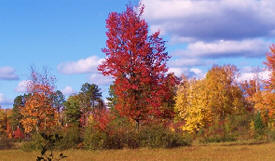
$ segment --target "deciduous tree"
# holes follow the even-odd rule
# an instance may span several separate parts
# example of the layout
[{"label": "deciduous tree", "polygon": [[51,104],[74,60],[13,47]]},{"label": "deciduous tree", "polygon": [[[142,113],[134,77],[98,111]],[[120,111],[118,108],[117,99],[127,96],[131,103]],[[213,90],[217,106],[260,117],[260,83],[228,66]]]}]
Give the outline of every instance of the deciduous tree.
[{"label": "deciduous tree", "polygon": [[121,115],[135,120],[138,126],[140,121],[152,117],[156,117],[160,116],[163,97],[166,96],[168,91],[164,89],[164,84],[167,74],[167,68],[166,63],[169,58],[168,54],[165,50],[165,42],[159,36],[159,32],[149,35],[148,30],[148,26],[144,19],[141,16],[143,12],[143,7],[138,12],[131,7],[127,7],[126,11],[120,13],[114,12],[110,13],[108,18],[106,21],[107,32],[106,33],[107,37],[106,46],[103,51],[106,55],[106,60],[97,68],[105,75],[111,75],[115,80],[114,92],[117,97],[115,108],[118,110]]},{"label": "deciduous tree", "polygon": [[57,113],[55,108],[53,108],[53,100],[51,96],[53,95],[54,91],[54,84],[55,78],[49,75],[49,74],[46,70],[41,74],[37,72],[32,68],[31,71],[31,82],[29,85],[27,91],[31,94],[27,97],[25,105],[20,111],[23,116],[23,118],[21,121],[22,124],[26,133],[29,133],[33,131],[39,132],[42,130],[48,130],[53,128],[56,124],[58,119],[57,117]]}]

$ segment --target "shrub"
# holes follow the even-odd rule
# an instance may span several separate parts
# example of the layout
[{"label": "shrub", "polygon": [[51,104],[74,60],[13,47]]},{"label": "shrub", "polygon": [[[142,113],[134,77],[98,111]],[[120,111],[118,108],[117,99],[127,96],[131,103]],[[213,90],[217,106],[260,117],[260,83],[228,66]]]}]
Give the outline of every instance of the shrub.
[{"label": "shrub", "polygon": [[87,127],[84,135],[84,139],[83,144],[84,142],[84,147],[91,150],[96,150],[103,149],[107,148],[107,137],[108,137],[107,133],[99,131],[100,130],[95,130],[94,128],[90,127],[88,127],[88,129]]},{"label": "shrub", "polygon": [[228,119],[222,120],[216,119],[210,127],[203,129],[200,130],[198,134],[200,142],[204,143],[217,142],[223,142],[234,141],[236,140],[236,136],[233,133],[234,126],[233,128],[232,125],[232,120]]},{"label": "shrub", "polygon": [[0,150],[3,149],[8,149],[12,148],[13,144],[12,145],[12,140],[5,136],[0,136]]},{"label": "shrub", "polygon": [[268,134],[268,139],[271,141],[275,141],[275,130],[269,130],[267,136]]},{"label": "shrub", "polygon": [[70,127],[59,132],[62,137],[63,135],[63,139],[58,142],[56,146],[57,149],[63,150],[72,148],[76,148],[79,144],[81,141],[80,134],[80,130],[77,126],[73,126],[71,127]]},{"label": "shrub", "polygon": [[258,112],[255,117],[254,120],[254,126],[256,134],[256,136],[261,136],[263,135],[265,130],[265,126],[263,122],[262,117],[260,112]]},{"label": "shrub", "polygon": [[160,125],[157,125],[149,127],[149,126],[142,129],[141,130],[139,134],[141,145],[141,146],[153,148],[170,148],[180,146],[185,146],[190,144],[192,142],[191,141],[190,137],[187,137],[179,133],[173,132],[166,128]]},{"label": "shrub", "polygon": [[[56,158],[56,156],[53,152],[53,150],[57,148],[55,148],[57,143],[61,141],[63,137],[58,134],[52,134],[48,135],[44,133],[39,134],[41,135],[45,142],[45,144],[41,146],[42,148],[42,149],[39,156],[38,155],[36,161],[49,161],[58,160],[58,161],[63,159],[67,157],[68,156],[63,155],[63,153],[60,153]],[[47,152],[48,150],[48,154]]]},{"label": "shrub", "polygon": [[42,149],[42,145],[45,144],[45,139],[44,141],[43,137],[39,134],[36,133],[32,135],[31,140],[26,142],[22,144],[20,148],[24,151],[29,151],[40,150]]}]

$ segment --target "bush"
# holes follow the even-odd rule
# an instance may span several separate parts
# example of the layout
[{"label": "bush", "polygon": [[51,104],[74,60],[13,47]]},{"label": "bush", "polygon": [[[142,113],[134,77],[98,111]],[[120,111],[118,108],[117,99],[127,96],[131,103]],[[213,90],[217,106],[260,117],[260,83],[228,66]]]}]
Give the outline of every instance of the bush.
[{"label": "bush", "polygon": [[40,150],[42,149],[42,145],[46,142],[45,141],[41,135],[36,133],[32,135],[31,140],[24,143],[22,145],[20,148],[24,151],[29,151]]},{"label": "bush", "polygon": [[232,121],[230,118],[226,118],[228,119],[222,120],[216,119],[213,124],[209,127],[204,129],[201,129],[198,134],[200,142],[205,143],[220,142],[224,142],[235,141],[236,139],[236,133],[235,136],[233,131],[236,130],[232,123]]},{"label": "bush", "polygon": [[60,133],[60,134],[63,138],[56,146],[57,149],[63,150],[72,148],[76,148],[80,143],[81,142],[80,133],[80,129],[76,126],[72,126],[74,127],[70,127],[58,133]]},{"label": "bush", "polygon": [[114,135],[110,135],[106,132],[95,129],[91,127],[88,127],[85,132],[84,139],[83,144],[84,142],[84,147],[87,149],[93,150],[108,149],[117,149],[122,148],[122,142],[119,135],[113,134]]},{"label": "bush", "polygon": [[129,129],[121,128],[113,128],[116,129],[108,132],[99,130],[95,128],[91,127],[87,128],[84,137],[84,147],[91,150],[108,149],[132,148],[144,147],[159,148],[170,148],[180,146],[190,145],[192,138],[187,135],[182,135],[182,133],[178,133],[170,131],[169,129],[161,126],[153,126],[151,127],[147,126],[141,128],[140,131],[135,130],[135,129],[130,127]]},{"label": "bush", "polygon": [[146,127],[142,129],[141,130],[139,134],[141,145],[141,146],[153,148],[171,148],[179,146],[183,146],[190,145],[191,143],[191,137],[187,137],[187,135],[182,135],[182,134],[170,131],[169,129],[159,125],[160,126],[156,126]]},{"label": "bush", "polygon": [[12,148],[13,144],[12,145],[12,140],[8,138],[5,136],[0,136],[0,150],[3,149],[8,149]]},{"label": "bush", "polygon": [[256,134],[256,137],[261,136],[264,134],[265,130],[265,126],[263,122],[262,117],[260,112],[258,112],[255,117],[254,120],[254,126]]}]

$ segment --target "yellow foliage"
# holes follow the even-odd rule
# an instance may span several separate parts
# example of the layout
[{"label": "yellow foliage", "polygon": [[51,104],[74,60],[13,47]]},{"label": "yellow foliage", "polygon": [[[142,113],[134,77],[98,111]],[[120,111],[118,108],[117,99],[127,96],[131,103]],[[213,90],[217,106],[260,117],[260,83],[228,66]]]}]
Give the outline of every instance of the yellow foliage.
[{"label": "yellow foliage", "polygon": [[199,131],[200,129],[209,125],[213,122],[214,119],[224,119],[228,115],[240,112],[244,109],[244,100],[242,91],[234,81],[235,75],[237,70],[236,67],[228,65],[229,66],[214,66],[207,74],[205,79],[200,80],[188,79],[184,78],[182,83],[179,87],[177,93],[176,100],[175,109],[180,119],[184,120],[185,124],[182,128],[183,131],[187,131],[193,133]]},{"label": "yellow foliage", "polygon": [[207,101],[208,97],[206,91],[204,90],[203,81],[201,80],[186,80],[179,88],[177,92],[175,109],[178,113],[178,117],[184,120],[185,124],[182,128],[183,131],[187,131],[191,133],[196,132],[202,127],[205,127],[211,120],[212,119],[210,109],[208,109],[207,105]]}]

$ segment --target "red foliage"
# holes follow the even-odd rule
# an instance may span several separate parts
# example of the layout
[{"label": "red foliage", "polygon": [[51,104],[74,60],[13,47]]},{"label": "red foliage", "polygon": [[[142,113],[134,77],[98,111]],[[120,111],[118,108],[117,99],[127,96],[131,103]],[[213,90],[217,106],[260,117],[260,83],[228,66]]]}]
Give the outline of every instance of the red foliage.
[{"label": "red foliage", "polygon": [[105,108],[103,109],[95,109],[92,115],[93,116],[94,126],[96,128],[102,131],[106,131],[107,130],[107,126],[108,126],[112,119],[112,116],[109,110]]},{"label": "red foliage", "polygon": [[14,138],[19,139],[23,139],[24,138],[24,134],[18,126],[15,132],[14,130]]},{"label": "red foliage", "polygon": [[160,108],[164,100],[170,97],[169,95],[170,91],[164,86],[169,82],[172,86],[176,82],[168,80],[173,80],[171,76],[167,77],[167,68],[166,63],[169,58],[168,54],[165,50],[165,42],[159,36],[159,32],[154,33],[151,35],[148,34],[148,26],[144,19],[141,18],[143,7],[138,14],[132,7],[127,7],[126,11],[122,13],[111,12],[106,22],[106,26],[108,30],[106,34],[108,38],[106,42],[107,47],[102,50],[108,56],[101,66],[97,69],[105,75],[110,75],[115,79],[114,84],[115,82],[114,91],[118,98],[117,103],[115,107],[122,116],[128,117],[138,122],[141,120],[147,119],[151,116],[160,116],[165,111]]}]

